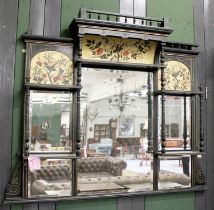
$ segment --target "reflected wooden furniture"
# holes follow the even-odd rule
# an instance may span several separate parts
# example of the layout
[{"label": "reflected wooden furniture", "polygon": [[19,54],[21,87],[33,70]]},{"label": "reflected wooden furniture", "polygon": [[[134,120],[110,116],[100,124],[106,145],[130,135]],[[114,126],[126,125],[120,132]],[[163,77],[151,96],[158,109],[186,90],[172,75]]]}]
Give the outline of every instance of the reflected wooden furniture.
[{"label": "reflected wooden furniture", "polygon": [[98,144],[100,140],[104,138],[109,138],[110,136],[110,129],[109,124],[95,124],[94,127],[94,139],[98,141]]},{"label": "reflected wooden furniture", "polygon": [[183,145],[183,141],[185,140],[181,139],[173,139],[169,138],[171,139],[166,139],[166,147],[167,147],[170,148],[168,147],[181,148]]},{"label": "reflected wooden furniture", "polygon": [[117,140],[117,144],[118,142],[120,146],[125,146],[123,147],[129,146],[127,147],[135,146],[139,146],[140,144],[140,137],[130,137],[126,138],[122,137],[118,137]]}]

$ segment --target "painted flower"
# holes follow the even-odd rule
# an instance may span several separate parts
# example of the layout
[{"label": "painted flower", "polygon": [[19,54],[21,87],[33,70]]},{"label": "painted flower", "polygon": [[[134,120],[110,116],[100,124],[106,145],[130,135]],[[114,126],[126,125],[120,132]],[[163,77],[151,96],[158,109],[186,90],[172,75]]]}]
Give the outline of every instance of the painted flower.
[{"label": "painted flower", "polygon": [[127,50],[126,49],[123,53],[123,57],[124,55],[125,57],[129,55],[129,51]]},{"label": "painted flower", "polygon": [[48,76],[44,73],[43,75],[42,73],[42,77],[45,78]]},{"label": "painted flower", "polygon": [[42,66],[42,62],[38,61],[35,63],[41,67]]},{"label": "painted flower", "polygon": [[56,83],[59,79],[60,81],[60,77],[59,76],[55,76],[53,79],[54,83]]},{"label": "painted flower", "polygon": [[103,51],[103,49],[102,48],[98,48],[96,51],[96,54],[99,55],[97,56],[102,55]]}]

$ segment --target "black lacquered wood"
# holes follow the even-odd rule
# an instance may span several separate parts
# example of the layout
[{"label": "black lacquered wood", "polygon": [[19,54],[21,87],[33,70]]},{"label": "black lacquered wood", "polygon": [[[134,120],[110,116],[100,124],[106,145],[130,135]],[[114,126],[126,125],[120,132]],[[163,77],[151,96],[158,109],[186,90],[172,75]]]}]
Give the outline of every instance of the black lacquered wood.
[{"label": "black lacquered wood", "polygon": [[198,45],[194,45],[189,43],[171,42],[166,42],[166,46],[164,47],[165,51],[170,52],[174,52],[182,54],[197,55],[200,53],[195,49],[199,46]]},{"label": "black lacquered wood", "polygon": [[[124,18],[125,23],[129,22],[127,21],[128,19],[134,21],[131,23],[135,24],[135,19],[141,20],[143,24],[146,24],[147,26],[154,27],[167,28],[168,26],[167,20],[163,18],[163,19],[152,18],[148,17],[136,16],[124,14],[118,13],[105,12],[96,10],[91,10],[83,8],[82,7],[79,13],[79,18],[90,19],[96,20],[100,20],[99,16],[102,15],[103,17],[102,21],[112,21],[112,19],[123,18]],[[92,16],[93,14],[93,18]]]},{"label": "black lacquered wood", "polygon": [[27,42],[29,42],[33,40],[44,41],[58,42],[69,43],[73,43],[73,39],[69,38],[54,36],[47,36],[37,35],[33,35],[25,33],[25,34],[22,35],[22,38]]},{"label": "black lacquered wood", "polygon": [[[81,96],[80,91],[77,91],[76,94],[76,100],[77,104],[76,109],[77,107],[76,113],[77,111],[76,129],[77,134],[76,137],[76,155],[79,156],[80,156],[80,143],[81,139],[80,130],[80,110],[81,100],[80,102]],[[76,80],[77,82],[77,86],[81,86],[81,78],[82,72],[81,74],[82,68],[81,70],[82,66],[80,62],[78,62],[77,65],[77,76]],[[78,58],[81,59],[82,57],[82,36],[77,37],[79,38],[78,43],[79,43],[78,50]]]},{"label": "black lacquered wood", "polygon": [[[162,92],[161,95],[161,152],[164,153],[165,153],[166,142],[165,129],[165,96],[164,92]],[[165,80],[164,67],[161,67],[161,91],[163,91],[165,90]],[[162,42],[162,47],[160,55],[160,57],[161,61],[160,59],[161,64],[164,64],[165,61],[164,56],[164,47],[163,49],[164,44]]]},{"label": "black lacquered wood", "polygon": [[[204,152],[204,133],[203,118],[203,111],[204,107],[203,102],[203,96],[201,93],[200,98],[200,152]],[[202,91],[202,85],[200,85],[199,90]]]},{"label": "black lacquered wood", "polygon": [[25,86],[26,88],[30,88],[32,90],[38,90],[49,91],[47,90],[54,91],[59,91],[74,92],[81,89],[83,87],[79,86],[67,86],[53,85],[37,84],[26,84]]},{"label": "black lacquered wood", "polygon": [[184,146],[184,150],[188,149],[187,148],[187,112],[186,107],[187,103],[186,100],[186,96],[184,96],[184,105],[183,103],[184,108],[184,112],[183,125],[183,132]]},{"label": "black lacquered wood", "polygon": [[81,66],[83,67],[94,68],[99,68],[104,69],[108,68],[113,69],[117,69],[122,70],[120,69],[134,71],[138,70],[146,72],[151,72],[158,71],[159,68],[164,67],[165,67],[165,65],[155,64],[147,64],[135,63],[121,62],[105,61],[99,60],[95,61],[83,59],[78,59],[77,62],[81,62]]},{"label": "black lacquered wood", "polygon": [[27,88],[25,90],[25,108],[24,125],[25,129],[24,130],[24,138],[25,140],[23,148],[24,156],[28,157],[29,153],[30,143],[30,131],[29,118],[29,114],[30,104],[29,106],[30,100],[30,90],[31,89]]},{"label": "black lacquered wood", "polygon": [[152,124],[153,126],[153,120],[152,122],[153,117],[152,108],[152,97],[151,82],[151,73],[148,73],[148,78],[147,82],[148,90],[148,151],[152,151],[153,149],[153,140],[152,136],[153,138],[152,132],[153,128]]}]

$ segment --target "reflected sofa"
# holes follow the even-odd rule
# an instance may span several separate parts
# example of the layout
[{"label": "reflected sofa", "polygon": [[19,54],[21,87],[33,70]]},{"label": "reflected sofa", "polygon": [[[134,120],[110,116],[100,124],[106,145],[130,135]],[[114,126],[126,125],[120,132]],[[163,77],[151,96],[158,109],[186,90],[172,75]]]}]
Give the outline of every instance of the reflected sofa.
[{"label": "reflected sofa", "polygon": [[[127,166],[125,161],[117,159],[113,157],[99,157],[92,158],[82,159],[78,160],[78,186],[81,192],[81,186],[89,184],[95,185],[104,183],[108,185],[108,183],[114,183],[121,186],[126,186],[136,184],[136,185],[140,184],[151,183],[152,179],[152,174],[144,174],[133,176],[122,176],[122,172]],[[40,170],[36,170],[30,173],[31,187],[31,195],[40,195],[45,194],[49,190],[63,190],[71,188],[70,184],[71,174],[70,165],[57,165],[53,166],[47,165],[49,166],[42,166]],[[159,173],[160,182],[165,182],[176,183],[183,186],[188,186],[190,183],[190,177],[184,174],[180,174],[169,172],[164,171]]]},{"label": "reflected sofa", "polygon": [[95,143],[89,144],[89,149],[93,149],[96,150],[96,153],[104,153],[108,155],[110,155],[112,151],[113,144],[113,140],[109,138],[104,138],[100,140],[100,143]]},{"label": "reflected sofa", "polygon": [[[62,189],[69,188],[70,184],[71,174],[71,165],[48,165],[46,166],[41,166],[41,169],[28,172],[30,173],[31,191],[32,195],[40,194],[44,194],[46,190],[58,190]],[[78,176],[84,178],[95,177],[99,180],[100,176],[101,177],[122,176],[122,171],[128,166],[124,160],[117,159],[113,157],[106,156],[102,157],[97,157],[83,158],[78,160],[77,171],[78,169]]]}]

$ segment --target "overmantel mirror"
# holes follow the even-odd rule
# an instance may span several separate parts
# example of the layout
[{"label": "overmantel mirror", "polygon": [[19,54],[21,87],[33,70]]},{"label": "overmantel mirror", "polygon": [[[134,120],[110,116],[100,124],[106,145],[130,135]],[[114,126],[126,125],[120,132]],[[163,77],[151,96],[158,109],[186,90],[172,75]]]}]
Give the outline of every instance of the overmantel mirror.
[{"label": "overmantel mirror", "polygon": [[[24,35],[26,46],[25,103],[25,120],[23,152],[23,161],[19,162],[8,186],[7,199],[20,196],[27,198],[41,199],[47,199],[51,197],[83,196],[132,193],[150,191],[162,189],[172,189],[193,188],[205,183],[197,156],[203,152],[203,126],[202,122],[203,108],[203,94],[201,85],[197,91],[194,80],[194,58],[197,53],[193,45],[166,42],[166,38],[172,31],[167,25],[166,19],[161,20],[81,9],[79,18],[74,19],[70,26],[73,39],[52,38]],[[23,178],[14,183],[15,177],[20,177],[21,163],[23,163]],[[16,192],[11,190],[15,183],[20,188]],[[200,133],[195,129],[200,126]],[[199,110],[199,116],[194,114]]]}]

